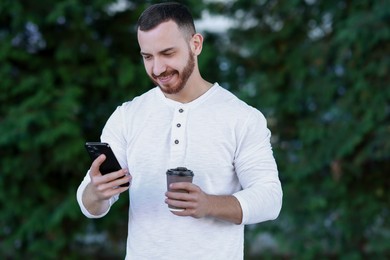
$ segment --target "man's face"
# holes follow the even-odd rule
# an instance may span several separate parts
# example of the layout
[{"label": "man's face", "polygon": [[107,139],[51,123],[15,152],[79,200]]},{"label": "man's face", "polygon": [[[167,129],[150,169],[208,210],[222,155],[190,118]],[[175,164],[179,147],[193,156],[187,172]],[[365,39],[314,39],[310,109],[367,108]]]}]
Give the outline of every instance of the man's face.
[{"label": "man's face", "polygon": [[164,93],[169,94],[177,94],[184,88],[188,80],[191,76],[195,67],[195,59],[190,47],[188,39],[185,38],[183,33],[174,22],[168,21],[147,32],[138,30],[138,39],[142,54],[146,71],[148,75],[155,84],[159,86]]}]

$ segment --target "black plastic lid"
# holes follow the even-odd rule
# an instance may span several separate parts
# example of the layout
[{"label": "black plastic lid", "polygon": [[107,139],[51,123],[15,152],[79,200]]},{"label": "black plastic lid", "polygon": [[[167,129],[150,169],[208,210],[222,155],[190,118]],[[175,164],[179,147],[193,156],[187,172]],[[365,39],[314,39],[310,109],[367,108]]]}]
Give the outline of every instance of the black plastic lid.
[{"label": "black plastic lid", "polygon": [[167,175],[171,175],[184,176],[194,176],[194,173],[190,170],[185,167],[176,167],[178,168],[170,169],[167,171]]}]

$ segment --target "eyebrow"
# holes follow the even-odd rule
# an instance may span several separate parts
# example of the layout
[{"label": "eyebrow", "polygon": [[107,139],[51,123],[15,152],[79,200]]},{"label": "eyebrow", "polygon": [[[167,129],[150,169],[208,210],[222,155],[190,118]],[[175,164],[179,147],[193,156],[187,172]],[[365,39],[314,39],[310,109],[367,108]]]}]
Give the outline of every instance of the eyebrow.
[{"label": "eyebrow", "polygon": [[[164,53],[171,51],[175,49],[175,47],[170,47],[165,49],[164,49],[160,51],[159,50],[159,54]],[[151,55],[151,54],[144,52],[140,51],[140,54],[143,55]]]}]

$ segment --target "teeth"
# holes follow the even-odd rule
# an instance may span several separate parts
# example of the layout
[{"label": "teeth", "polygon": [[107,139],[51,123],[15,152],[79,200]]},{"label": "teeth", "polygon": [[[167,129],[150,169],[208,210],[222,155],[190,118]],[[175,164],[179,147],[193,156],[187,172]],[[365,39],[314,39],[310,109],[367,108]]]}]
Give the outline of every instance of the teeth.
[{"label": "teeth", "polygon": [[166,76],[160,77],[158,78],[162,81],[165,81],[171,78],[172,76],[173,75],[170,75]]}]

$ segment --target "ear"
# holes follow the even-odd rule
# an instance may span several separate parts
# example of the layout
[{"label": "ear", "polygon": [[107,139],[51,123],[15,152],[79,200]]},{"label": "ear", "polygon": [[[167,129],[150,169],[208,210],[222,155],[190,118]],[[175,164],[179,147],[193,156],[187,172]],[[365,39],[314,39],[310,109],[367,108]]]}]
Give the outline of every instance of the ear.
[{"label": "ear", "polygon": [[193,53],[193,54],[198,55],[201,53],[203,44],[203,36],[201,34],[197,33],[193,35],[190,42],[191,49]]}]

